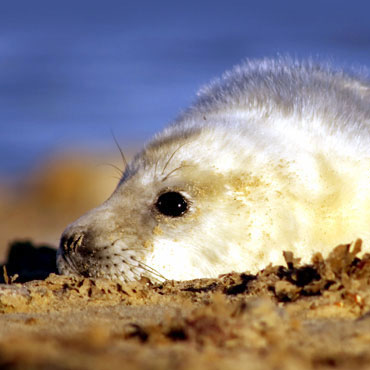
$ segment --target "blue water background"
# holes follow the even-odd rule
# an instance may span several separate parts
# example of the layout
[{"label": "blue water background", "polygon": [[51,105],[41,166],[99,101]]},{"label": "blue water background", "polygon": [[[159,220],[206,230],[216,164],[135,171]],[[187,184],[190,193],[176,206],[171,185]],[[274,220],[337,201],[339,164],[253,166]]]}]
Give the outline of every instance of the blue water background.
[{"label": "blue water background", "polygon": [[5,0],[0,3],[0,176],[19,174],[56,152],[76,147],[101,150],[114,147],[112,129],[123,147],[146,141],[192,101],[198,88],[245,58],[273,57],[280,53],[303,58],[311,56],[332,60],[334,64],[340,64],[370,67],[370,1],[318,0],[305,1],[291,0],[167,1],[109,1]]}]

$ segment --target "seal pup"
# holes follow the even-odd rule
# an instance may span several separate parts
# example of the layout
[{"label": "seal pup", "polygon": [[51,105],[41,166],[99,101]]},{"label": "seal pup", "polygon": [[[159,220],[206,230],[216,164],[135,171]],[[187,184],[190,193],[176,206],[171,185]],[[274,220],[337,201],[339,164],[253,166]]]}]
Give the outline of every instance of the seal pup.
[{"label": "seal pup", "polygon": [[82,275],[88,277],[106,277],[129,281],[147,277],[153,280],[174,279],[179,280],[212,277],[232,271],[257,271],[270,263],[283,263],[283,250],[290,250],[307,263],[314,252],[326,253],[338,243],[349,242],[360,237],[370,246],[370,84],[366,79],[331,70],[329,66],[286,59],[247,61],[201,89],[194,104],[161,133],[154,137],[125,169],[123,176],[111,197],[99,207],[89,212],[67,227],[62,236],[57,261],[60,273]]}]

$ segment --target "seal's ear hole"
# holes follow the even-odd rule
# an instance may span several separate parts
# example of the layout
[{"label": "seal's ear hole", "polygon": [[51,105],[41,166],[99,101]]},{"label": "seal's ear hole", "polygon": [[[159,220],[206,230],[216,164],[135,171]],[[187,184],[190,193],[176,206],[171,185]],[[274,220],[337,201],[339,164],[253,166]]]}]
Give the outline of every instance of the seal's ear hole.
[{"label": "seal's ear hole", "polygon": [[178,217],[183,215],[188,209],[188,203],[184,196],[180,192],[169,191],[161,194],[158,198],[155,204],[157,210],[164,215],[172,217]]}]

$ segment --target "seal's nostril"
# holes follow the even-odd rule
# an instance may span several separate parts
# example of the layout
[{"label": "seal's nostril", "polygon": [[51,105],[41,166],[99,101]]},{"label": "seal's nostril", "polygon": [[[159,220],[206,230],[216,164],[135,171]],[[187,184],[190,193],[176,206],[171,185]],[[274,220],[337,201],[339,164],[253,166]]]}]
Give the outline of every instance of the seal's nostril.
[{"label": "seal's nostril", "polygon": [[71,236],[67,235],[62,235],[60,244],[62,248],[65,253],[76,252],[78,248],[82,245],[84,238],[84,234],[82,233],[76,233]]},{"label": "seal's nostril", "polygon": [[63,235],[62,236],[60,242],[60,246],[63,251],[64,252],[68,252],[69,248],[68,245],[69,245],[68,240],[68,238]]}]

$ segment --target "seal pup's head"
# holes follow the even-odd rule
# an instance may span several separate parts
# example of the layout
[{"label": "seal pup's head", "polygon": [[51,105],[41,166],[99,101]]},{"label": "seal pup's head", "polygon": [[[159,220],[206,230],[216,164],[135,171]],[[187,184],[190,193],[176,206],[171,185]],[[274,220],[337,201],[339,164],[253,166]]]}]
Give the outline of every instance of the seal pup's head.
[{"label": "seal pup's head", "polygon": [[256,271],[271,263],[282,263],[282,250],[290,249],[307,261],[314,251],[332,247],[337,243],[368,236],[367,230],[370,223],[368,181],[370,171],[369,150],[370,126],[369,85],[361,80],[309,63],[299,63],[287,60],[248,62],[202,90],[196,103],[143,149],[127,167],[114,193],[104,204],[88,213],[69,226],[62,235],[57,260],[59,271],[64,274],[76,274],[88,277],[109,277],[129,281],[147,277],[153,280],[211,277],[232,271]]},{"label": "seal pup's head", "polygon": [[262,197],[260,189],[263,179],[243,171],[236,165],[241,148],[233,141],[238,141],[238,137],[225,139],[226,131],[207,128],[201,128],[176,137],[159,138],[142,151],[127,168],[116,190],[104,204],[86,214],[69,226],[63,233],[57,259],[60,272],[64,274],[78,274],[88,277],[107,276],[129,281],[146,276],[153,280],[174,279],[188,279],[207,276],[216,276],[221,272],[245,269],[246,265],[241,255],[242,241],[240,231],[246,227],[250,214],[243,201],[244,186],[255,193],[254,197]]}]

